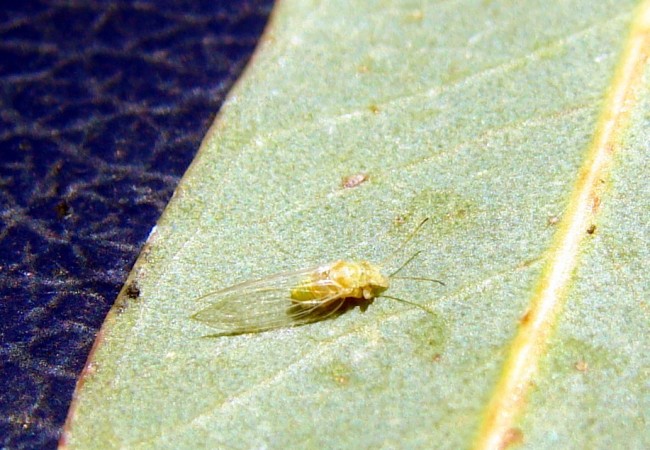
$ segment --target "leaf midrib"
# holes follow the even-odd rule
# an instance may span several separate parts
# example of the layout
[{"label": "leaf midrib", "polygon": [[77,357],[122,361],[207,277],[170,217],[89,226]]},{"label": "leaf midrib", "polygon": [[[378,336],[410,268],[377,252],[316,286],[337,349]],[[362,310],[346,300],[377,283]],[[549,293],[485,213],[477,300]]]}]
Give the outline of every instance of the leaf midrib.
[{"label": "leaf midrib", "polygon": [[567,210],[555,236],[547,262],[531,299],[529,309],[522,319],[498,384],[484,414],[484,419],[475,444],[475,449],[499,449],[509,445],[513,430],[517,430],[516,421],[524,406],[526,397],[547,346],[547,342],[553,328],[559,319],[559,314],[570,290],[574,272],[579,262],[582,241],[589,235],[588,228],[596,223],[600,209],[600,195],[612,166],[614,157],[627,126],[630,110],[639,102],[635,94],[639,89],[650,51],[650,0],[646,0],[637,10],[607,98],[584,163],[580,170]]}]

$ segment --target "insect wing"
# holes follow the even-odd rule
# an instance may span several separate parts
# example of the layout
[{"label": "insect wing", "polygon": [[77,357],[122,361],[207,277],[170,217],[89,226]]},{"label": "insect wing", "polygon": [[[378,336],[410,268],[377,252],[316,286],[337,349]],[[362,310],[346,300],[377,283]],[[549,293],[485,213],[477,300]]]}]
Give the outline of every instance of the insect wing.
[{"label": "insect wing", "polygon": [[193,318],[218,330],[217,336],[241,334],[299,325],[325,319],[335,313],[345,300],[335,293],[313,301],[297,302],[291,298],[291,291],[301,286],[308,288],[316,286],[336,286],[333,282],[327,278],[314,281],[313,276],[317,271],[326,270],[327,265],[298,271],[281,273],[258,280],[239,284],[202,296],[200,300],[212,301],[211,305],[196,313]]}]

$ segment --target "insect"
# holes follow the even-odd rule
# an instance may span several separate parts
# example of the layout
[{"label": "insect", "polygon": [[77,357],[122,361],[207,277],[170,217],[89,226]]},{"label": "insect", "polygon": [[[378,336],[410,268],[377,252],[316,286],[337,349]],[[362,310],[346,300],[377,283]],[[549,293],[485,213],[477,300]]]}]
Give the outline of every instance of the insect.
[{"label": "insect", "polygon": [[[330,318],[355,305],[367,305],[378,297],[388,298],[420,308],[428,312],[433,313],[422,305],[383,294],[389,287],[391,279],[407,279],[433,282],[445,285],[441,281],[419,277],[401,277],[396,275],[421,253],[417,252],[396,270],[389,275],[384,275],[379,266],[366,261],[353,261],[339,260],[318,266],[300,270],[275,274],[258,280],[241,283],[224,289],[206,294],[197,300],[213,299],[212,304],[193,315],[192,318],[219,330],[214,336],[232,335],[265,331],[278,328],[302,325]],[[424,219],[401,246],[389,256],[401,250],[419,230],[428,219]]]}]

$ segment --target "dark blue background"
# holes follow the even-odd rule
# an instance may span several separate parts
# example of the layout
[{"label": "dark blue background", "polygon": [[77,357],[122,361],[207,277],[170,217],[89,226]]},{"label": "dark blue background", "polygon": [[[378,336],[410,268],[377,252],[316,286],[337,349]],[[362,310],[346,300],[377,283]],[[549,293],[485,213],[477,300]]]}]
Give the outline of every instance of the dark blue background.
[{"label": "dark blue background", "polygon": [[150,1],[129,2],[105,1],[66,2],[3,1],[0,10],[0,445],[5,448],[55,448],[77,378],[98,330],[149,233],[194,154],[227,93],[249,59],[272,8],[272,0]]}]

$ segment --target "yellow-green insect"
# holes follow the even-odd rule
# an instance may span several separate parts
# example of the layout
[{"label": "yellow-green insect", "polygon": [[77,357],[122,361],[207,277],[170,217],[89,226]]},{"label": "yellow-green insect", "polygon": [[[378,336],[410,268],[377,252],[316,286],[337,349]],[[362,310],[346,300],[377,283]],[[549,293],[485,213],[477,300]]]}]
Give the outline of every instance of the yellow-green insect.
[{"label": "yellow-green insect", "polygon": [[[315,267],[272,275],[259,280],[241,283],[200,297],[199,300],[207,299],[214,300],[211,305],[191,317],[219,330],[217,335],[230,335],[256,332],[306,324],[328,318],[355,304],[367,304],[380,296],[416,306],[430,312],[422,306],[399,298],[382,295],[389,287],[389,278],[396,278],[429,281],[444,284],[440,281],[419,277],[397,277],[396,274],[417,256],[419,252],[410,258],[398,269],[388,276],[383,274],[378,266],[366,261],[351,261],[339,260]],[[398,251],[409,241],[427,220],[426,218],[402,245]]]}]

